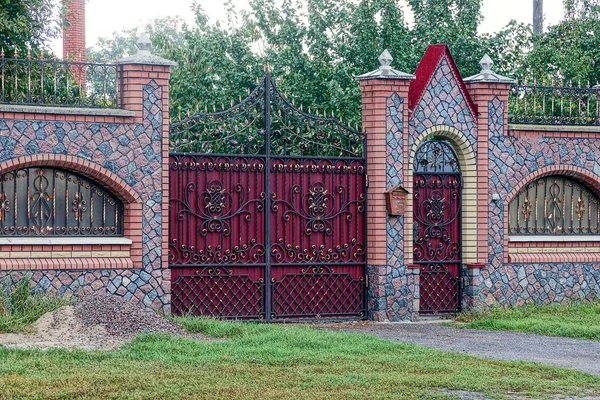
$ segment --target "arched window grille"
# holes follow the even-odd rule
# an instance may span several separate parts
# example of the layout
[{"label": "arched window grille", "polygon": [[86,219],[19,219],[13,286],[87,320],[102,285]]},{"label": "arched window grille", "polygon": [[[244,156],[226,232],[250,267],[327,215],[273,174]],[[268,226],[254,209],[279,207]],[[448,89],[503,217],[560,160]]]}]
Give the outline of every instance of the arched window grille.
[{"label": "arched window grille", "polygon": [[452,146],[448,141],[442,140],[436,140],[434,139],[423,142],[416,151],[414,163],[414,169],[415,173],[450,174],[460,173],[460,168],[457,155]]},{"label": "arched window grille", "polygon": [[600,217],[599,198],[586,187],[578,182],[565,176],[554,175],[537,179],[531,182],[522,189],[509,205],[509,234],[518,235],[593,235],[600,233]]},{"label": "arched window grille", "polygon": [[59,169],[40,167],[33,167],[8,172],[0,175],[0,236],[123,236],[123,204],[104,188],[75,173]]}]

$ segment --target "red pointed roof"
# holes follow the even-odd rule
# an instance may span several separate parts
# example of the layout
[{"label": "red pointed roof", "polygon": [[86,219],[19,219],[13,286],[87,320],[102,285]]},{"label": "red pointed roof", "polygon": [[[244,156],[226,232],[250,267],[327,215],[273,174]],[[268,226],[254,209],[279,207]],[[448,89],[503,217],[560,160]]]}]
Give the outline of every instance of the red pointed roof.
[{"label": "red pointed roof", "polygon": [[415,72],[416,79],[411,81],[409,89],[409,109],[413,111],[421,99],[434,74],[442,59],[446,58],[454,75],[457,80],[460,89],[475,119],[477,119],[478,111],[477,107],[473,102],[459,72],[447,45],[445,44],[435,44],[428,47]]}]

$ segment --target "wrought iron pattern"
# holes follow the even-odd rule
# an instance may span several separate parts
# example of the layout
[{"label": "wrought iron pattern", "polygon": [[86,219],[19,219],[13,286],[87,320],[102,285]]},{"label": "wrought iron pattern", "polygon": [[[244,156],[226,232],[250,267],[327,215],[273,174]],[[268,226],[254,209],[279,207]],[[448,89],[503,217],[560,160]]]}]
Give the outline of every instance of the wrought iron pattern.
[{"label": "wrought iron pattern", "polygon": [[600,106],[598,88],[591,88],[571,85],[567,86],[554,86],[521,84],[512,86],[509,97],[509,123],[520,124],[565,125],[600,125]]},{"label": "wrought iron pattern", "polygon": [[600,233],[600,217],[599,198],[584,186],[573,179],[563,176],[552,175],[535,180],[524,187],[509,204],[509,234],[520,235],[590,235]]},{"label": "wrought iron pattern", "polygon": [[436,264],[432,263],[423,265],[420,270],[420,313],[424,314],[441,313],[456,313],[460,311],[460,279],[455,270],[457,264]]},{"label": "wrought iron pattern", "polygon": [[354,278],[355,273],[352,267],[339,266],[345,273],[338,273],[328,266],[316,266],[308,268],[304,268],[294,273],[284,273],[280,279],[272,277],[273,303],[271,319],[318,317],[320,318],[361,317],[365,316],[365,307],[363,299],[364,277]]},{"label": "wrought iron pattern", "polygon": [[364,134],[344,125],[331,116],[313,116],[296,107],[281,94],[268,72],[245,100],[220,112],[200,111],[171,125],[171,150],[177,152],[188,152],[221,154],[258,155],[319,156],[348,157],[362,157],[364,148]]},{"label": "wrought iron pattern", "polygon": [[430,140],[422,144],[417,151],[414,164],[415,172],[413,183],[414,196],[413,209],[413,253],[414,261],[420,268],[420,312],[427,313],[458,312],[460,301],[460,269],[461,257],[460,226],[462,181],[457,157],[450,144],[446,141]]},{"label": "wrought iron pattern", "polygon": [[0,235],[13,236],[58,236],[62,235],[109,236],[123,235],[123,204],[103,188],[76,174],[59,169],[45,168],[27,168],[10,171],[0,176]]},{"label": "wrought iron pattern", "polygon": [[415,173],[434,173],[453,174],[460,173],[460,170],[456,153],[452,147],[447,141],[435,140],[429,140],[422,143],[415,154],[414,167]]},{"label": "wrought iron pattern", "polygon": [[[221,113],[198,113],[172,126],[171,145],[179,152],[170,154],[170,264],[173,276],[173,312],[236,318],[292,319],[365,317],[365,164],[362,134],[340,124],[331,117],[308,115],[281,96],[268,73],[247,99]],[[200,154],[196,152],[226,153],[231,155]],[[255,301],[260,296],[260,310]]]},{"label": "wrought iron pattern", "polygon": [[19,58],[16,53],[9,59],[1,52],[0,57],[0,103],[7,104],[34,105],[69,106],[100,108],[117,108],[117,65],[105,63],[61,61],[56,59],[32,59],[28,53],[27,58]]},{"label": "wrought iron pattern", "polygon": [[252,157],[219,156],[184,154],[172,154],[170,160],[170,225],[169,257],[172,266],[200,265],[265,264],[264,190],[264,179],[265,165],[263,159]]},{"label": "wrought iron pattern", "polygon": [[186,269],[174,269],[172,279],[172,290],[175,295],[172,300],[172,311],[177,315],[207,316],[225,318],[252,319],[264,319],[264,307],[263,303],[264,281],[261,276],[254,276],[258,270],[247,273],[219,267],[212,267],[197,271]]}]

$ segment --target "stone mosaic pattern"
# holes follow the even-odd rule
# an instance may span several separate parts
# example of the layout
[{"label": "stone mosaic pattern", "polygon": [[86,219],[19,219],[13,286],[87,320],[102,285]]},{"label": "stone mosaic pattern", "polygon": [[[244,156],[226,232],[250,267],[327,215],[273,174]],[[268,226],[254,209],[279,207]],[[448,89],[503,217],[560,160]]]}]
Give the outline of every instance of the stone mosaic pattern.
[{"label": "stone mosaic pattern", "polygon": [[476,153],[477,123],[461,90],[458,82],[445,56],[440,62],[431,79],[422,97],[417,105],[409,122],[409,149],[413,146],[418,136],[429,128],[439,125],[454,127],[464,134]]},{"label": "stone mosaic pattern", "polygon": [[489,263],[482,271],[479,277],[473,280],[470,304],[474,307],[486,307],[496,304],[507,306],[520,305],[529,303],[544,304],[555,302],[564,302],[574,299],[600,297],[600,264],[578,263],[510,264],[504,262],[503,254],[504,224],[508,217],[504,215],[504,203],[508,195],[518,183],[526,179],[528,175],[543,167],[555,165],[571,165],[581,167],[600,176],[600,165],[596,156],[600,151],[600,140],[583,138],[555,138],[547,137],[515,138],[502,135],[504,127],[503,113],[505,105],[496,97],[489,105],[490,147],[490,185],[489,194],[498,193],[502,201],[490,202],[489,237]]},{"label": "stone mosaic pattern", "polygon": [[[418,274],[413,276],[414,271],[407,269],[404,263],[403,238],[404,217],[387,216],[387,266],[369,266],[368,270],[370,285],[368,294],[369,304],[369,318],[378,321],[398,321],[410,319],[414,312],[415,299],[418,295]],[[393,94],[386,102],[387,107],[386,124],[387,128],[386,139],[387,147],[386,162],[387,188],[403,184],[403,149],[404,132],[403,125],[404,99],[397,94]]]},{"label": "stone mosaic pattern", "polygon": [[395,322],[415,319],[418,314],[419,282],[419,277],[418,270],[408,268],[404,265],[397,266],[368,266],[367,271],[369,276],[368,301],[368,318],[380,322],[386,321]]},{"label": "stone mosaic pattern", "polygon": [[[142,215],[143,252],[141,269],[132,270],[76,271],[35,271],[29,275],[35,291],[57,293],[68,297],[88,293],[102,293],[113,294],[130,299],[137,299],[145,305],[168,312],[170,305],[170,272],[162,269],[162,234],[161,230],[162,216],[162,194],[161,179],[163,110],[162,105],[162,89],[152,80],[143,90],[143,124],[132,124],[22,120],[0,120],[0,162],[21,156],[36,154],[61,154],[75,156],[94,162],[118,175],[139,194],[143,204]],[[24,273],[0,272],[0,283],[13,284]]]}]

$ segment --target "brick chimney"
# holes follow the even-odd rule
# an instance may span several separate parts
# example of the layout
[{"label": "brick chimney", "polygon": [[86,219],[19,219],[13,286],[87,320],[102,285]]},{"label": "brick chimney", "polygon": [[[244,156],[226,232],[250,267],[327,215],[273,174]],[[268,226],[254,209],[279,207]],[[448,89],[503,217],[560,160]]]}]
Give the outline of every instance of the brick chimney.
[{"label": "brick chimney", "polygon": [[85,24],[85,0],[63,0],[63,4],[65,9],[65,22],[63,25],[63,59],[67,61],[86,61]]}]

